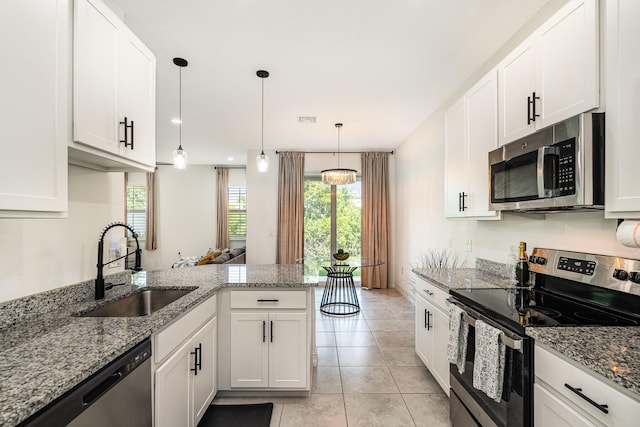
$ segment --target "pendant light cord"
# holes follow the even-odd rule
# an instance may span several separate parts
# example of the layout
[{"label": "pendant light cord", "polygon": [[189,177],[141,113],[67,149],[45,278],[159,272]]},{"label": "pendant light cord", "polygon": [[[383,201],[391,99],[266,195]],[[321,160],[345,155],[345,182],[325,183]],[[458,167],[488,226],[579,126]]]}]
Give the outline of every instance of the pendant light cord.
[{"label": "pendant light cord", "polygon": [[261,78],[262,87],[261,96],[262,97],[261,104],[261,155],[264,155],[264,78]]},{"label": "pendant light cord", "polygon": [[179,67],[179,117],[180,121],[179,128],[179,149],[182,150],[181,143],[182,118],[182,82],[181,77],[182,71],[182,67]]}]

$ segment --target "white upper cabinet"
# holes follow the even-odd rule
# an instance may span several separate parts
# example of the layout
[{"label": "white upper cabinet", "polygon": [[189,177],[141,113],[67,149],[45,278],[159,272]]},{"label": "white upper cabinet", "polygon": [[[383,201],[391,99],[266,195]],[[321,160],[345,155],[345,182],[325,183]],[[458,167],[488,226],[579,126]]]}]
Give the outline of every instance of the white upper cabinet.
[{"label": "white upper cabinet", "polygon": [[123,166],[151,170],[155,167],[155,80],[156,60],[154,55],[101,0],[75,0],[74,30],[74,141],[71,152],[71,158],[109,167]]},{"label": "white upper cabinet", "polygon": [[2,138],[3,153],[0,157],[0,217],[65,217],[67,209],[67,183],[68,177],[67,146],[71,138],[70,100],[71,96],[71,8],[69,0],[36,1],[32,0],[9,0],[3,3],[3,12],[0,16],[0,48],[3,58],[3,65],[0,69],[0,79],[3,83],[0,99],[0,115],[3,119]]},{"label": "white upper cabinet", "polygon": [[465,168],[466,157],[464,154],[466,144],[464,99],[459,99],[445,114],[444,125],[445,143],[445,216],[451,218],[460,217],[464,217],[461,201],[466,179]]},{"label": "white upper cabinet", "polygon": [[496,70],[492,70],[472,87],[468,92],[445,113],[445,216],[449,218],[500,219],[500,213],[489,210],[488,152],[497,148],[497,85]]},{"label": "white upper cabinet", "polygon": [[499,78],[499,136],[500,144],[505,144],[535,131],[599,106],[598,0],[574,0],[567,4],[502,61],[498,66]]},{"label": "white upper cabinet", "polygon": [[640,2],[633,0],[606,0],[606,7],[606,119],[605,216],[609,218],[640,218],[640,169],[637,165],[637,161],[640,156],[640,56],[638,56],[638,42],[640,38]]}]

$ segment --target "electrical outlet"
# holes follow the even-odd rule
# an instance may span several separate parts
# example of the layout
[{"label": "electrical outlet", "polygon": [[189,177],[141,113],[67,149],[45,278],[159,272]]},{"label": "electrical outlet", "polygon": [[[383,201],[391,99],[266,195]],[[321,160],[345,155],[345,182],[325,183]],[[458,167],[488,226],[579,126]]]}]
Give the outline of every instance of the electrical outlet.
[{"label": "electrical outlet", "polygon": [[468,252],[472,252],[472,241],[473,240],[469,239],[465,241],[465,251]]}]

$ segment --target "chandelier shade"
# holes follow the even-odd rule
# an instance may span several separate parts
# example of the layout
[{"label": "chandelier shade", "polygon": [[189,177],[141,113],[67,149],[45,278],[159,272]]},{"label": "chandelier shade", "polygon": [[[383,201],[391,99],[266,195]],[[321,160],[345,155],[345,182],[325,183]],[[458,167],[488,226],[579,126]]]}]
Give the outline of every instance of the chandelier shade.
[{"label": "chandelier shade", "polygon": [[340,130],[343,125],[342,123],[336,123],[335,126],[337,129],[338,149],[337,153],[338,161],[338,168],[326,169],[321,171],[321,178],[323,183],[329,185],[345,185],[354,183],[356,180],[357,170],[345,168],[340,168]]},{"label": "chandelier shade", "polygon": [[338,168],[334,168],[321,171],[321,179],[324,184],[333,185],[342,185],[351,184],[356,181],[356,177],[357,171],[353,169]]}]

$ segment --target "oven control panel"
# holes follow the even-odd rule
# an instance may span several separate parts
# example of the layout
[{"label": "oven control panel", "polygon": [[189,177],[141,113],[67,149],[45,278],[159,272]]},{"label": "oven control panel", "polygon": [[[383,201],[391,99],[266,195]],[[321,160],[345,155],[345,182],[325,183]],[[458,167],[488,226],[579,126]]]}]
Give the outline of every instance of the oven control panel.
[{"label": "oven control panel", "polygon": [[562,270],[578,273],[586,275],[591,276],[593,275],[596,267],[596,261],[588,261],[565,257],[559,257],[557,267],[557,269]]}]

